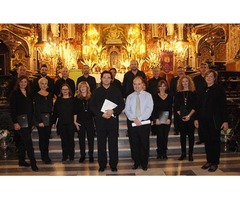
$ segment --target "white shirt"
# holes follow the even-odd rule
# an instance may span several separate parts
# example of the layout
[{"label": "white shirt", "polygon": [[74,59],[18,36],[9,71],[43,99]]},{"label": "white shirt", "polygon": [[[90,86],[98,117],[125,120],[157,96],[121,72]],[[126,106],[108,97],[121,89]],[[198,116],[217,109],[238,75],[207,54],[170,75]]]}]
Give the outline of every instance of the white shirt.
[{"label": "white shirt", "polygon": [[[141,121],[149,119],[149,118],[151,115],[153,108],[153,101],[152,96],[151,94],[147,92],[142,90],[139,95],[140,99],[141,111],[141,115],[137,118]],[[130,121],[135,121],[133,120],[137,117],[135,116],[136,102],[137,92],[134,92],[129,95],[128,96],[126,100],[125,111],[125,113],[127,117]]]}]

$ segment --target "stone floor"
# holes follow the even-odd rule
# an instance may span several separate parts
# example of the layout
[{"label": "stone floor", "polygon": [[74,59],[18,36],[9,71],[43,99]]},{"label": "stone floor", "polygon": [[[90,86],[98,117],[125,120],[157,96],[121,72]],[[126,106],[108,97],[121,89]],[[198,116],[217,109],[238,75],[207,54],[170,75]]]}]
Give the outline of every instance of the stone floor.
[{"label": "stone floor", "polygon": [[85,162],[80,164],[77,158],[72,163],[68,163],[64,164],[59,160],[53,159],[53,164],[49,165],[44,164],[41,160],[37,160],[37,164],[39,168],[39,172],[34,172],[29,168],[23,167],[19,167],[17,159],[11,160],[0,160],[0,175],[3,176],[107,176],[151,176],[217,176],[225,176],[240,175],[240,157],[239,153],[221,153],[221,162],[217,171],[213,173],[211,173],[206,170],[202,170],[201,167],[205,162],[205,154],[195,154],[193,163],[188,161],[189,160],[179,161],[177,159],[178,155],[169,155],[169,159],[165,161],[158,160],[154,157],[150,157],[149,162],[149,167],[147,171],[143,171],[142,169],[132,170],[131,168],[133,164],[130,158],[119,158],[118,172],[111,172],[111,171],[108,165],[107,168],[104,172],[98,172],[98,164],[95,158],[95,163],[89,163],[87,159]]},{"label": "stone floor", "polygon": [[[37,164],[39,168],[39,172],[32,172],[30,168],[19,167],[17,159],[0,160],[0,184],[1,188],[9,184],[17,185],[13,192],[9,187],[11,195],[18,197],[18,190],[21,194],[26,187],[39,194],[34,199],[43,199],[45,196],[38,191],[44,192],[40,187],[45,187],[44,191],[50,193],[46,196],[49,197],[55,192],[52,198],[59,196],[59,198],[65,197],[69,199],[71,197],[87,197],[85,198],[103,196],[104,199],[112,199],[108,191],[116,191],[114,198],[121,199],[129,197],[133,199],[149,199],[149,197],[159,197],[167,194],[177,198],[181,196],[183,189],[185,194],[189,190],[197,192],[211,190],[217,191],[217,196],[223,197],[224,196],[229,199],[229,194],[225,191],[239,191],[234,189],[238,184],[234,184],[234,180],[239,183],[240,167],[240,153],[221,153],[221,163],[218,170],[212,173],[200,168],[205,162],[205,154],[195,154],[193,163],[187,160],[181,161],[176,160],[179,155],[169,155],[168,161],[162,161],[158,160],[154,157],[150,157],[149,162],[149,167],[146,172],[141,169],[133,170],[131,168],[133,163],[130,158],[119,158],[118,172],[111,172],[108,165],[104,172],[98,172],[98,166],[97,161],[90,163],[86,160],[83,164],[78,163],[78,158],[72,163],[63,164],[59,159],[53,159],[53,164],[47,165],[37,159]],[[66,189],[73,192],[65,194]],[[214,194],[207,194],[209,198]],[[185,195],[184,199],[191,198]],[[129,192],[129,196],[125,192]],[[134,190],[136,194],[132,193]]]}]

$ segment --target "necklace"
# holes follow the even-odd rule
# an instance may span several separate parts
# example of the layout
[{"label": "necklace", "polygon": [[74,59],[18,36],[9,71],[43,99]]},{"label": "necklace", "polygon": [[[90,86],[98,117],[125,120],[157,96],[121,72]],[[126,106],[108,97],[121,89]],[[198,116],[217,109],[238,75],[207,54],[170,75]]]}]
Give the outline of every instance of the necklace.
[{"label": "necklace", "polygon": [[159,93],[159,96],[163,99],[165,99],[167,95],[166,93],[163,94]]},{"label": "necklace", "polygon": [[84,100],[83,101],[83,107],[85,112],[89,111],[88,110],[88,101]]},{"label": "necklace", "polygon": [[185,91],[183,91],[184,104],[186,107],[187,103],[188,96],[188,92],[187,90],[185,94]]}]

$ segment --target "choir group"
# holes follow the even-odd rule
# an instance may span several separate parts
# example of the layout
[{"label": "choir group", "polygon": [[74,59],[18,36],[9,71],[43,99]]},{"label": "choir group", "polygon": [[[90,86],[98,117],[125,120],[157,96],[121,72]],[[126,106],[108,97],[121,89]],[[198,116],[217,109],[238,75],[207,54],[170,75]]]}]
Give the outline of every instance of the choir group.
[{"label": "choir group", "polygon": [[[15,136],[15,142],[18,152],[19,166],[31,167],[33,171],[38,171],[31,135],[33,126],[37,128],[39,137],[39,147],[41,154],[41,160],[46,164],[52,163],[49,153],[49,142],[52,128],[56,128],[57,132],[61,139],[62,155],[62,163],[71,162],[75,159],[75,152],[74,133],[78,133],[80,152],[79,163],[84,163],[88,153],[89,162],[94,162],[94,137],[97,136],[97,159],[99,166],[99,172],[103,172],[106,168],[108,163],[113,172],[117,172],[118,158],[118,146],[119,116],[123,111],[126,115],[129,141],[134,170],[141,167],[145,172],[148,168],[149,150],[149,138],[150,134],[156,135],[157,159],[164,160],[168,159],[167,153],[168,145],[168,137],[171,125],[173,122],[175,134],[180,134],[181,154],[178,160],[183,160],[187,158],[190,162],[194,160],[194,130],[198,129],[199,140],[196,144],[204,143],[206,154],[206,162],[201,168],[213,172],[217,170],[220,158],[220,130],[228,130],[226,96],[223,87],[217,83],[217,72],[208,68],[207,63],[201,63],[199,70],[200,74],[193,78],[186,74],[183,67],[177,67],[177,76],[170,80],[161,75],[160,67],[153,68],[153,77],[148,80],[144,72],[138,69],[138,63],[135,59],[130,62],[130,70],[124,74],[123,83],[115,78],[117,72],[115,68],[101,72],[101,84],[97,86],[95,78],[91,76],[89,66],[83,66],[83,75],[77,79],[77,84],[70,78],[68,68],[64,67],[61,72],[62,77],[55,81],[47,75],[48,68],[45,64],[41,66],[40,75],[32,81],[26,75],[25,65],[19,64],[17,70],[17,77],[10,82],[8,96],[11,109],[11,115],[14,126]],[[88,150],[86,150],[85,143],[87,138]],[[30,162],[26,162],[26,152]],[[188,153],[186,142],[188,137]],[[107,154],[108,147],[109,157]]]}]

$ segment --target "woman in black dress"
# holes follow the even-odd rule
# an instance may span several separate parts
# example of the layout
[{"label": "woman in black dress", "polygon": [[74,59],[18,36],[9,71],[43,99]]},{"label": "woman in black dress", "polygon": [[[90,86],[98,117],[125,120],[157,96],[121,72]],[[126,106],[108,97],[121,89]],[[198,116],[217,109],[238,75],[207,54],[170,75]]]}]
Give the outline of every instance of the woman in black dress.
[{"label": "woman in black dress", "polygon": [[40,91],[37,92],[34,99],[35,99],[35,118],[39,136],[39,148],[41,153],[41,157],[42,161],[46,164],[51,164],[51,160],[49,157],[49,141],[51,133],[51,122],[50,124],[53,106],[53,99],[52,94],[47,91],[48,85],[48,81],[49,80],[44,77],[38,80]]},{"label": "woman in black dress", "polygon": [[62,162],[64,163],[69,159],[71,163],[74,159],[75,150],[74,135],[75,128],[74,125],[74,99],[72,96],[71,87],[67,84],[62,84],[60,94],[56,101],[54,105],[53,116],[53,128],[55,128],[57,123],[57,133],[59,134],[61,138],[62,154]]},{"label": "woman in black dress", "polygon": [[172,111],[172,105],[173,101],[172,96],[166,93],[167,88],[168,90],[167,82],[164,80],[160,80],[158,83],[158,94],[153,95],[154,106],[152,114],[153,121],[156,126],[157,142],[157,159],[165,160],[168,159],[167,155],[167,151],[168,135],[170,130]]},{"label": "woman in black dress", "polygon": [[200,119],[195,121],[196,127],[201,126],[203,130],[204,136],[204,141],[206,154],[206,158],[207,162],[202,166],[202,169],[208,169],[209,172],[213,172],[217,170],[220,158],[221,142],[220,138],[221,134],[220,133],[222,128],[225,132],[228,128],[227,116],[227,109],[226,96],[224,88],[220,85],[216,83],[217,79],[217,72],[213,70],[208,70],[205,75],[205,80],[207,84],[205,91],[202,96],[200,103],[197,118]]},{"label": "woman in black dress", "polygon": [[194,115],[196,108],[197,99],[196,96],[195,87],[193,82],[190,76],[186,75],[185,75],[181,77],[180,77],[177,83],[177,92],[175,96],[175,103],[174,105],[177,112],[179,116],[179,128],[180,132],[181,152],[181,156],[177,159],[180,160],[184,160],[186,157],[186,136],[188,136],[188,141],[189,145],[188,152],[188,159],[189,161],[193,161],[193,155],[192,157],[193,152],[194,142],[194,133],[195,129],[194,122],[195,117]]},{"label": "woman in black dress", "polygon": [[[19,166],[31,167],[33,171],[38,171],[38,166],[37,168],[36,161],[33,146],[31,135],[33,123],[33,100],[32,95],[29,88],[29,84],[28,77],[26,76],[20,76],[17,81],[16,87],[10,97],[11,116],[14,124],[14,130],[17,131],[20,137],[19,144]],[[25,157],[26,151],[28,156],[30,160],[30,164],[25,161]]]},{"label": "woman in black dress", "polygon": [[94,126],[93,115],[89,108],[89,104],[91,96],[90,88],[89,84],[85,81],[81,81],[78,85],[77,95],[75,99],[75,108],[74,106],[75,112],[74,119],[74,123],[78,132],[79,140],[80,153],[81,157],[79,160],[79,164],[80,163],[84,162],[86,157],[85,148],[85,139],[87,135],[88,147],[89,162],[94,162],[93,152],[94,148]]}]

